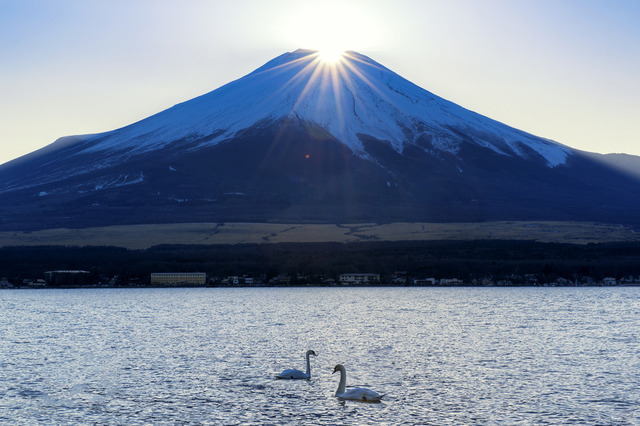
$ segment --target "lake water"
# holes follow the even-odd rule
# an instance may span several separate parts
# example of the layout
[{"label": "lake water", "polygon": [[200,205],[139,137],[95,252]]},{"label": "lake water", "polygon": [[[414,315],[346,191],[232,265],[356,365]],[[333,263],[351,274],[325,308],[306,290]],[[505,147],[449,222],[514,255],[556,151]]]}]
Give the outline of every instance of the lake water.
[{"label": "lake water", "polygon": [[[640,424],[640,287],[621,288],[269,288],[0,290],[0,424],[539,424]],[[333,397],[340,377],[331,374],[337,362],[347,366],[347,385],[367,386],[385,395],[382,403],[342,402]],[[312,379],[307,381],[275,380],[275,375],[286,368],[304,369],[304,353],[309,348],[319,353],[312,361]]]}]

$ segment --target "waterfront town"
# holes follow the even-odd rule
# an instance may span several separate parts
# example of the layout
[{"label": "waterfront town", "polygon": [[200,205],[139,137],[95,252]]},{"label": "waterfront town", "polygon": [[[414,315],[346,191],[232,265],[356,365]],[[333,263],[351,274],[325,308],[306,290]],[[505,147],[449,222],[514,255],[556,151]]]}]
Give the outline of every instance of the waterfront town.
[{"label": "waterfront town", "polygon": [[542,286],[546,287],[589,286],[640,286],[640,276],[612,277],[604,277],[600,279],[574,274],[569,278],[557,277],[550,280],[535,274],[512,275],[498,279],[489,276],[467,279],[452,277],[439,278],[429,277],[412,277],[402,270],[385,277],[375,273],[349,273],[341,274],[336,277],[324,276],[287,275],[283,274],[269,277],[264,273],[257,276],[247,275],[221,276],[212,275],[202,272],[172,272],[152,273],[147,277],[136,277],[123,279],[118,276],[108,277],[96,277],[88,270],[55,270],[45,272],[44,278],[26,278],[16,282],[4,277],[0,277],[0,289],[84,288],[89,287],[251,287],[322,286],[421,286],[425,287],[446,286],[452,287],[457,286]]}]

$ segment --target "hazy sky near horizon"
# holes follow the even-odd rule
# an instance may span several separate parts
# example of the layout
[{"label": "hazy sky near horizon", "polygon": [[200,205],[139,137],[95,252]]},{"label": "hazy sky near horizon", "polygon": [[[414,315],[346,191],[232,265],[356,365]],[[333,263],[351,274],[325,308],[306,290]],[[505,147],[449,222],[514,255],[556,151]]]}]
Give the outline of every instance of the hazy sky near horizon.
[{"label": "hazy sky near horizon", "polygon": [[49,144],[62,136],[102,132],[125,126],[242,77],[278,55],[299,48],[320,49],[326,46],[359,51],[434,94],[519,129],[583,150],[603,153],[622,152],[640,156],[640,0],[565,0],[349,0],[335,1],[289,0],[170,0],[120,0],[98,1],[72,0],[0,0],[0,164]]}]

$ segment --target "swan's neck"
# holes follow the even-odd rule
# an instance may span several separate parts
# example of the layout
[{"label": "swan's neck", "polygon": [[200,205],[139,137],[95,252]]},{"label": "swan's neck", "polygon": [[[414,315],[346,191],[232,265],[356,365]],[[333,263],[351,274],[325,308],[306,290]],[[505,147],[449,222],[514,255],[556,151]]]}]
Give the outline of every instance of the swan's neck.
[{"label": "swan's neck", "polygon": [[346,383],[346,371],[344,370],[339,370],[340,372],[340,379],[338,388],[336,392],[336,396],[337,395],[345,393]]},{"label": "swan's neck", "polygon": [[311,369],[310,364],[310,354],[306,354],[306,373],[309,377]]}]

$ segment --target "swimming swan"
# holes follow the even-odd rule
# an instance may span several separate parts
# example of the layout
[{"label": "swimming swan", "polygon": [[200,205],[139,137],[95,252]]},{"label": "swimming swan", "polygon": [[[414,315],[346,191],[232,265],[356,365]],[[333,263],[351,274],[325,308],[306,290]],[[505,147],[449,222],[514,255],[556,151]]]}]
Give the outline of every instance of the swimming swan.
[{"label": "swimming swan", "polygon": [[311,369],[310,364],[310,355],[317,356],[316,352],[312,350],[308,350],[306,353],[306,373],[296,369],[287,369],[282,372],[276,376],[279,379],[310,379],[310,373]]},{"label": "swimming swan", "polygon": [[369,402],[379,402],[384,395],[381,395],[369,389],[363,388],[352,388],[345,392],[346,382],[346,368],[341,364],[336,365],[332,374],[338,371],[340,372],[341,376],[338,388],[336,392],[335,396],[341,399],[350,400],[357,400]]}]

